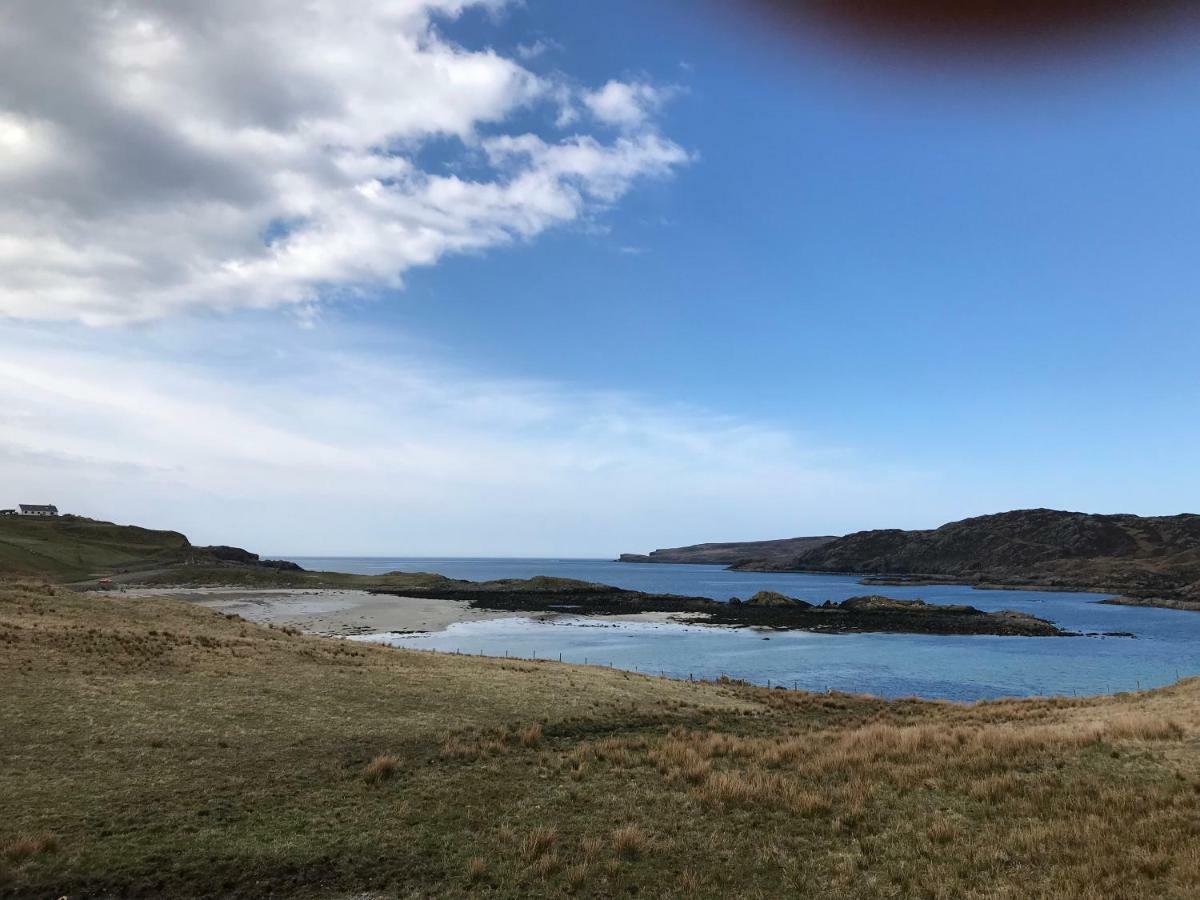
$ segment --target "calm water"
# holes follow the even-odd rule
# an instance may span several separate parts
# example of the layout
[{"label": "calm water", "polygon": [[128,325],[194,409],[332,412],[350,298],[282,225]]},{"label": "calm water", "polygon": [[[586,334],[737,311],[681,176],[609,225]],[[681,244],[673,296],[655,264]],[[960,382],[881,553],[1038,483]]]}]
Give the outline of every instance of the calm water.
[{"label": "calm water", "polygon": [[1200,612],[1098,605],[1099,594],[1022,591],[979,591],[959,586],[866,588],[847,576],[727,572],[717,566],[629,564],[600,560],[545,559],[293,558],[305,568],[368,574],[397,570],[436,572],[450,577],[478,580],[553,575],[636,589],[726,599],[770,589],[819,603],[878,591],[897,598],[921,598],[933,603],[968,603],[984,610],[1015,609],[1048,619],[1069,630],[1084,632],[1129,631],[1137,638],[1036,638],[870,634],[839,635],[606,622],[602,619],[564,618],[552,623],[512,619],[460,624],[438,634],[386,637],[394,645],[441,651],[546,658],[593,663],[681,678],[726,676],[813,690],[836,689],[893,697],[911,695],[962,700],[1040,694],[1095,694],[1159,686],[1200,672]]}]

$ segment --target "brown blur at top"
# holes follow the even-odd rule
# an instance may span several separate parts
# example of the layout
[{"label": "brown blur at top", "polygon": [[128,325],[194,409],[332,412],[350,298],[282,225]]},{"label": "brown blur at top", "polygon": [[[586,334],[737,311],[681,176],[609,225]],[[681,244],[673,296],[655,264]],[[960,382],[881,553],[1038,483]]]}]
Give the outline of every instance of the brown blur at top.
[{"label": "brown blur at top", "polygon": [[1180,22],[1197,12],[1198,0],[734,0],[724,3],[729,12],[746,11],[768,20],[772,28],[821,26],[840,36],[890,44],[915,53],[1010,53],[1070,51],[1115,39],[1134,37]]}]

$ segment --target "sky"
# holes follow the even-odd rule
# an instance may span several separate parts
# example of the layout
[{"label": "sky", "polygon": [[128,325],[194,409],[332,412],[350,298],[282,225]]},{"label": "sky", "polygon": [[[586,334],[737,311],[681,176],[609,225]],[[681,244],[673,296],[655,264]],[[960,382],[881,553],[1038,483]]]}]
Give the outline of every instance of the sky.
[{"label": "sky", "polygon": [[1190,25],[1015,54],[916,52],[803,22],[786,29],[713,0],[568,4],[542,0],[95,2],[14,0],[0,15],[0,506],[53,502],[66,512],[183,531],[196,543],[234,543],[269,554],[605,556],[689,543],[935,526],[960,517],[1032,506],[1146,514],[1200,511],[1200,269],[1196,249],[1200,235],[1200,59]]}]

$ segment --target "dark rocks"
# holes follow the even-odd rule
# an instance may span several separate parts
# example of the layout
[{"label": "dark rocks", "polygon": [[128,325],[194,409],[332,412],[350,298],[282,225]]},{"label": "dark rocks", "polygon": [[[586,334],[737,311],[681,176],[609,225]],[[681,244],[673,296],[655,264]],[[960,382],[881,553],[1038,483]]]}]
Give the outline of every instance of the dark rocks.
[{"label": "dark rocks", "polygon": [[259,555],[238,547],[216,545],[214,546],[196,548],[198,552],[206,553],[217,561],[254,565],[259,564]]},{"label": "dark rocks", "polygon": [[762,607],[813,607],[805,601],[789,597],[778,592],[765,590],[758,592],[746,601],[747,605]]},{"label": "dark rocks", "polygon": [[423,596],[466,601],[476,608],[534,612],[563,612],[586,616],[624,615],[648,612],[704,614],[706,624],[836,633],[879,632],[975,635],[1060,636],[1067,634],[1048,621],[1015,612],[987,613],[970,606],[954,605],[943,606],[876,596],[852,598],[841,603],[827,602],[820,607],[773,592],[761,592],[746,602],[722,603],[708,598],[645,593],[603,585],[552,579],[532,579],[525,581],[463,582],[375,591],[406,596]]},{"label": "dark rocks", "polygon": [[283,560],[261,560],[258,554],[236,547],[221,545],[195,548],[197,553],[205,554],[211,559],[221,563],[268,568],[279,571],[300,572],[306,571],[294,562]]}]

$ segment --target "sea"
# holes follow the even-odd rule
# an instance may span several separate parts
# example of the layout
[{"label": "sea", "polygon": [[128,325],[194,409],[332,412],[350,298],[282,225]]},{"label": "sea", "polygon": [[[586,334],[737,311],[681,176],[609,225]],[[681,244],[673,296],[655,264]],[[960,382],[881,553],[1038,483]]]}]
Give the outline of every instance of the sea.
[{"label": "sea", "polygon": [[[708,597],[723,601],[768,589],[817,603],[871,593],[935,603],[966,603],[984,610],[1012,609],[1036,615],[1085,636],[1064,638],[874,634],[835,635],[674,624],[611,622],[598,617],[560,616],[551,621],[510,618],[455,624],[443,632],[416,635],[369,635],[363,639],[429,651],[584,663],[679,679],[736,678],[767,686],[816,691],[836,690],[891,698],[909,696],[960,701],[1040,695],[1096,695],[1159,687],[1200,672],[1200,612],[1099,604],[1106,594],[981,590],[963,586],[862,586],[854,576],[736,572],[712,565],[635,564],[596,559],[473,558],[323,558],[286,556],[307,569],[371,575],[392,571],[430,572],[473,581],[543,575],[577,579],[644,591]],[[1109,632],[1130,632],[1134,637],[1105,637]]]}]

